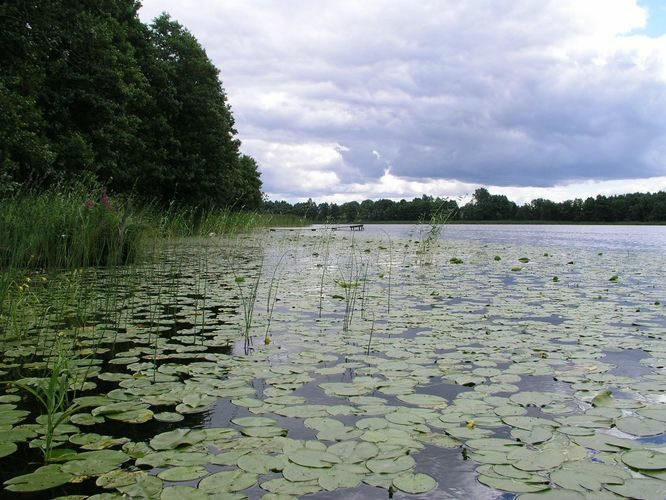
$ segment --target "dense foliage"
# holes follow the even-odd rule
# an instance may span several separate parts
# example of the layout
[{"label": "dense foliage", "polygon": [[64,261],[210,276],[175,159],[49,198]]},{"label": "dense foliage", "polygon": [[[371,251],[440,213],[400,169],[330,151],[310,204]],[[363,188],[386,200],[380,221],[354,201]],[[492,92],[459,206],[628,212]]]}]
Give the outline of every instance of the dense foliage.
[{"label": "dense foliage", "polygon": [[17,0],[0,5],[0,195],[27,185],[33,188],[92,181],[106,185],[111,191],[123,193],[131,192],[166,204],[172,201],[185,205],[256,208],[261,201],[259,172],[253,159],[240,154],[233,118],[218,72],[194,36],[164,13],[148,27],[136,15],[140,4],[135,0]]},{"label": "dense foliage", "polygon": [[453,221],[522,221],[545,222],[636,222],[653,223],[666,221],[666,192],[662,191],[655,193],[638,193],[610,196],[599,195],[595,198],[569,200],[558,203],[543,199],[536,199],[527,204],[520,206],[503,195],[494,195],[484,188],[479,188],[475,192],[471,201],[460,207],[456,201],[424,196],[408,201],[403,199],[397,202],[387,199],[348,202],[340,205],[325,203],[317,204],[311,200],[294,204],[290,204],[284,201],[266,201],[263,208],[270,213],[281,214],[289,214],[321,222],[386,221],[406,221],[431,220],[434,215],[445,210],[454,210]]}]

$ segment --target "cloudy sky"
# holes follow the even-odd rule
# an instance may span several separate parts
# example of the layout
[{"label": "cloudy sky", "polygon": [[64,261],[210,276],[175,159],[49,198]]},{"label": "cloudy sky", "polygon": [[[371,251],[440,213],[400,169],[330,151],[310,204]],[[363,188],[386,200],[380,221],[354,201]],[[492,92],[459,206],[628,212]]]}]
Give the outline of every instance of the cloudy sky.
[{"label": "cloudy sky", "polygon": [[370,198],[410,198],[424,194],[454,198],[471,194],[480,185],[520,203],[542,196],[557,201],[579,196],[666,190],[666,0],[144,0],[140,15],[146,23],[165,10],[195,35],[219,70],[235,117],[243,151],[259,161],[265,191],[271,199],[330,201],[340,202]]}]

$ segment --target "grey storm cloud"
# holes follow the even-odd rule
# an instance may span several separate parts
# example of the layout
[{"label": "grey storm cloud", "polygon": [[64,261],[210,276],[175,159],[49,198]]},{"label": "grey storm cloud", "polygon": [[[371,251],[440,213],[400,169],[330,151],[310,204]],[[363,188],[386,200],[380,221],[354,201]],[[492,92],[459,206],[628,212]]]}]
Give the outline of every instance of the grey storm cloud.
[{"label": "grey storm cloud", "polygon": [[578,180],[638,179],[666,175],[666,77],[666,37],[651,38],[633,33],[645,23],[646,12],[633,0],[573,0],[367,1],[181,1],[145,0],[141,15],[147,20],[165,9],[195,34],[219,69],[234,112],[241,139],[262,167],[266,190],[297,196],[332,192],[351,184],[373,183],[389,170],[394,176],[412,179],[449,179],[464,183],[504,186],[550,186]]}]

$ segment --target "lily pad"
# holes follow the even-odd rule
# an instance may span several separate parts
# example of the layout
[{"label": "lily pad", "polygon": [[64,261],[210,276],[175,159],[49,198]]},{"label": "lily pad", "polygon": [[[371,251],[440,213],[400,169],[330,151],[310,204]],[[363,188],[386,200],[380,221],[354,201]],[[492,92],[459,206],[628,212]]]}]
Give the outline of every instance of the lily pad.
[{"label": "lily pad", "polygon": [[406,493],[413,494],[418,494],[425,493],[432,490],[437,486],[437,482],[429,475],[421,473],[411,474],[413,473],[401,473],[392,480],[392,485],[397,489]]}]

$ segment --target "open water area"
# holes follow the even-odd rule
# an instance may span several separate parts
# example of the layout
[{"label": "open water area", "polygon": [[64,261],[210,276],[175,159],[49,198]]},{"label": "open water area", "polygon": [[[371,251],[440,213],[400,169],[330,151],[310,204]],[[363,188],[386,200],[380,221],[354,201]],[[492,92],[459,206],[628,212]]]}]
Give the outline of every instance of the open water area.
[{"label": "open water area", "polygon": [[365,231],[329,231],[325,226],[166,242],[147,263],[126,268],[82,270],[32,278],[30,291],[16,298],[16,318],[3,322],[0,404],[0,473],[6,498],[118,498],[383,499],[387,498],[544,499],[666,498],[666,226],[455,225],[436,228],[426,225],[365,225]]}]

